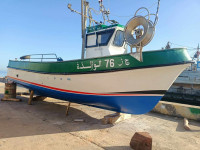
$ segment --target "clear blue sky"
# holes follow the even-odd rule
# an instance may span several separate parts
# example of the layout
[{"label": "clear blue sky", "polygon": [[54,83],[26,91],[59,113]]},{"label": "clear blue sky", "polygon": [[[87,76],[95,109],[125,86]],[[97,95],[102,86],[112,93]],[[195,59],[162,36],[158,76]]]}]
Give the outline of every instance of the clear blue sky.
[{"label": "clear blue sky", "polygon": [[[70,1],[73,9],[80,10],[80,0],[0,0],[0,70],[5,70],[9,59],[14,59],[26,54],[43,53],[57,53],[57,55],[62,57],[64,60],[81,58],[81,31],[80,16],[74,13],[72,13],[67,9],[67,5]],[[196,47],[199,42],[200,44],[200,0],[161,0],[161,3],[159,15],[159,21],[156,28],[156,33],[154,38],[150,44],[143,49],[145,50],[156,50],[166,45],[167,41],[187,46]],[[132,16],[137,9],[142,6],[149,7],[156,3],[158,0],[104,0],[105,6],[110,8],[111,13],[110,18],[117,20],[122,24],[125,24],[132,17],[116,17],[119,16]],[[89,0],[91,6],[97,9],[98,4],[98,0]],[[156,5],[154,5],[149,9],[153,14],[156,10]],[[101,20],[101,17],[96,17],[96,19]],[[190,51],[191,55],[194,51]],[[173,47],[177,47],[174,44]]]}]

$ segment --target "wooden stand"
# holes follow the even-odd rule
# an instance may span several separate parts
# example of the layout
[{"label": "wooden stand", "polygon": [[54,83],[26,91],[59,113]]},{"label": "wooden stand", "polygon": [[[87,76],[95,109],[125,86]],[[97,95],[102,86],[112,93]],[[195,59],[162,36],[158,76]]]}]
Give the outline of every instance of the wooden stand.
[{"label": "wooden stand", "polygon": [[33,89],[32,91],[31,89],[30,97],[28,103],[28,105],[32,105],[32,101],[34,93]]},{"label": "wooden stand", "polygon": [[189,130],[187,131],[191,130],[189,126],[189,122],[187,118],[184,118],[184,126],[185,130]]},{"label": "wooden stand", "polygon": [[108,124],[112,124],[117,123],[124,120],[129,119],[131,118],[131,114],[116,113],[114,114],[113,114],[105,116],[104,117],[102,120],[102,124],[105,124],[103,125]]},{"label": "wooden stand", "polygon": [[69,102],[67,106],[66,112],[66,116],[68,116],[68,114],[70,106],[71,103]]}]

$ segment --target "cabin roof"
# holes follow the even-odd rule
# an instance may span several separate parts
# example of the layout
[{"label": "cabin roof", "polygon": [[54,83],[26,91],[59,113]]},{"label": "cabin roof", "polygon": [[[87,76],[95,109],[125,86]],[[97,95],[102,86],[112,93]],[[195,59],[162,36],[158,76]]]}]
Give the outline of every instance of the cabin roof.
[{"label": "cabin roof", "polygon": [[119,24],[115,24],[113,25],[108,25],[110,26],[104,25],[97,25],[95,26],[87,27],[87,33],[92,33],[90,32],[98,31],[104,29],[112,28],[113,27],[117,27],[115,26],[124,28],[124,26]]}]

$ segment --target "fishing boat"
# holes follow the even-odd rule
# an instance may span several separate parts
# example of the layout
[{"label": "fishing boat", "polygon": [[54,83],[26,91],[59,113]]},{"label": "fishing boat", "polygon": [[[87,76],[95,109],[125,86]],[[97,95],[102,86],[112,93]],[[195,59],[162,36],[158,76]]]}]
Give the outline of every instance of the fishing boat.
[{"label": "fishing boat", "polygon": [[[110,11],[106,10],[102,0],[99,0],[100,11],[105,21],[101,22],[94,20],[91,14],[94,9],[90,8],[88,2],[81,0],[81,12],[72,9],[72,5],[68,3],[68,8],[73,12],[80,14],[82,19],[82,39],[83,39],[81,59],[77,60],[64,61],[55,55],[55,61],[46,61],[53,58],[42,54],[39,61],[33,60],[40,55],[27,55],[20,58],[22,60],[10,60],[8,66],[8,73],[6,78],[29,89],[40,95],[59,99],[72,102],[105,109],[120,112],[134,114],[143,114],[148,112],[153,109],[178,76],[184,69],[190,65],[191,59],[186,49],[182,48],[163,50],[147,51],[143,52],[143,47],[151,41],[155,32],[155,27],[157,23],[160,0],[158,0],[157,14],[153,14],[156,20],[150,21],[151,14],[148,9],[143,7],[137,10],[133,18],[131,18],[125,26],[119,24],[117,21],[108,19]],[[146,16],[137,15],[140,10],[148,12]],[[89,24],[86,29],[87,21],[89,19]],[[110,23],[108,26],[106,23]]]},{"label": "fishing boat", "polygon": [[193,62],[190,67],[186,68],[178,77],[175,81],[173,85],[178,86],[180,86],[188,88],[200,89],[200,63],[199,59],[200,53],[199,43],[196,49],[196,51],[193,57],[192,58]]},{"label": "fishing boat", "polygon": [[[198,44],[197,48],[194,48],[194,50],[197,49],[192,58],[193,62],[193,63],[180,74],[169,89],[166,93],[162,99],[162,100],[179,103],[194,105],[199,106],[200,104],[200,63],[199,59],[200,53],[200,49]],[[169,43],[168,45],[170,46]]]}]

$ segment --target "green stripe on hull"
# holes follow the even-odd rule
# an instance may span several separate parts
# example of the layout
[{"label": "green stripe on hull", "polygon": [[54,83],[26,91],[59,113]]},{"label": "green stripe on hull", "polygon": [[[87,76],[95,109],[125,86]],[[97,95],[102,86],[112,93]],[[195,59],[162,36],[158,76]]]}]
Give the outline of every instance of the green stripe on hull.
[{"label": "green stripe on hull", "polygon": [[149,51],[143,52],[143,62],[141,62],[136,59],[129,54],[119,55],[115,55],[106,57],[102,57],[89,59],[77,60],[58,62],[40,62],[18,61],[9,61],[9,63],[8,67],[13,68],[33,71],[37,72],[50,73],[68,74],[81,73],[85,72],[87,73],[103,71],[111,71],[123,69],[136,68],[145,67],[156,66],[169,65],[187,62],[191,61],[191,59],[186,49],[181,48],[179,49],[162,50],[158,51]]}]

